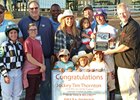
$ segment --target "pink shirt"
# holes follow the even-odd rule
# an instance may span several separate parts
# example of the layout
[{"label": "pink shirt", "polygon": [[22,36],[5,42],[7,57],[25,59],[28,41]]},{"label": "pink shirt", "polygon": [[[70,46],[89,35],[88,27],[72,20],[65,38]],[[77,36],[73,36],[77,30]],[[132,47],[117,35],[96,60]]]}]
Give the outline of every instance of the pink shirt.
[{"label": "pink shirt", "polygon": [[[37,39],[33,39],[29,37],[25,40],[25,41],[23,46],[25,54],[28,53],[30,53],[34,59],[36,59],[38,62],[43,63],[43,56],[42,58],[43,53],[42,48],[40,43]],[[40,72],[39,73],[40,68],[39,67],[37,68],[32,70],[27,73],[29,74],[39,74]]]}]

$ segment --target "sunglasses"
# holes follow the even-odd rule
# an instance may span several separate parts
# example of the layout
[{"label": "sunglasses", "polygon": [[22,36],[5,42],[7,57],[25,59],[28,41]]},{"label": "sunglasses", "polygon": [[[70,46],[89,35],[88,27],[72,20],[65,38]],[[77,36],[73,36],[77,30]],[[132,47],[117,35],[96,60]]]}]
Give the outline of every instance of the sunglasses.
[{"label": "sunglasses", "polygon": [[35,9],[36,11],[38,8],[39,7],[36,7],[32,8],[29,9],[33,10]]},{"label": "sunglasses", "polygon": [[0,11],[0,14],[3,14],[4,12],[5,11]]}]

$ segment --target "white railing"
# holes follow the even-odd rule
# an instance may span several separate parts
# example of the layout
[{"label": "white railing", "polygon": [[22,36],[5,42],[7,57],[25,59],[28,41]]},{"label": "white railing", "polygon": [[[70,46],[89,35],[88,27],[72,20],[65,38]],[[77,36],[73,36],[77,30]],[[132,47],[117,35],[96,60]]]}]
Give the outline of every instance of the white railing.
[{"label": "white railing", "polygon": [[[116,5],[93,5],[93,10],[94,10],[98,8],[104,8],[107,12],[108,16],[113,16],[117,14],[116,11]],[[131,13],[132,13],[132,16],[140,16],[140,5],[129,5]]]}]

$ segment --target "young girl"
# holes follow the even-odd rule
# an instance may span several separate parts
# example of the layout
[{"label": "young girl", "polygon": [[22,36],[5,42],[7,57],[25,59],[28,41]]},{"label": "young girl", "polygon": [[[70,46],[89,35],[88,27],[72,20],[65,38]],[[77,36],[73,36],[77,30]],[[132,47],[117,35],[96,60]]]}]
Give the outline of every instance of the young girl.
[{"label": "young girl", "polygon": [[110,67],[109,69],[109,67],[104,60],[104,55],[102,51],[94,51],[93,53],[94,55],[93,60],[90,64],[90,69],[92,72],[97,71],[106,71],[107,73],[107,78],[109,91],[110,99],[108,100],[115,100],[115,81],[114,74],[112,74],[111,69]]},{"label": "young girl", "polygon": [[1,79],[2,96],[2,100],[20,100],[20,97],[22,93],[22,76],[21,67],[23,63],[23,50],[22,45],[19,41],[18,43],[18,37],[19,29],[16,24],[11,24],[6,27],[5,33],[8,38],[9,39],[1,44],[1,45],[3,48],[4,54],[2,58],[0,58],[1,62],[0,63]]},{"label": "young girl", "polygon": [[90,36],[92,33],[91,25],[89,19],[84,17],[84,18],[81,19],[80,24],[81,34],[82,40],[82,44],[83,44],[81,48],[80,46],[80,52],[82,50],[86,50],[86,51],[90,49],[89,42],[90,44]]},{"label": "young girl", "polygon": [[89,64],[93,56],[92,57],[92,53],[87,54],[85,51],[80,51],[79,50],[78,55],[73,56],[72,59],[72,60],[75,64],[76,71],[80,72],[85,71],[85,72],[89,72],[89,68],[90,70],[89,65]]},{"label": "young girl", "polygon": [[71,72],[75,69],[74,66],[73,62],[71,61],[69,61],[70,56],[70,52],[66,49],[61,49],[58,54],[58,60],[60,61],[57,61],[54,67],[54,70],[57,70],[61,72],[65,72],[66,71]]}]

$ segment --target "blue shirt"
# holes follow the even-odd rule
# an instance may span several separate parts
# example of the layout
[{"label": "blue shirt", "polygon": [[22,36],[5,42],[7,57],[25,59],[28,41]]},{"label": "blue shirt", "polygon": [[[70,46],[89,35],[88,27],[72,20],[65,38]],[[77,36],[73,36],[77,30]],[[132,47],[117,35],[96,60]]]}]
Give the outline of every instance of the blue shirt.
[{"label": "blue shirt", "polygon": [[55,22],[52,18],[51,16],[50,20],[52,24],[54,32],[56,32],[57,29],[60,24],[61,23]]},{"label": "blue shirt", "polygon": [[68,61],[67,63],[61,62],[63,61],[57,61],[55,66],[53,67],[56,68],[63,68],[64,70],[68,70],[68,68],[72,68],[74,71],[74,68],[75,70],[74,65],[72,61]]},{"label": "blue shirt", "polygon": [[40,16],[41,17],[37,20],[32,19],[30,16],[29,16],[22,18],[18,24],[20,29],[21,29],[22,35],[23,33],[23,37],[24,41],[29,35],[28,34],[28,25],[31,23],[36,23],[38,30],[37,38],[38,37],[39,37],[42,43],[42,46],[45,59],[46,58],[50,58],[53,53],[54,43],[54,34],[52,25],[50,20],[46,17]]},{"label": "blue shirt", "polygon": [[[0,25],[0,44],[5,41],[7,40],[7,38],[5,34],[5,30],[7,26],[7,25],[14,24],[16,24],[14,22],[7,20],[4,19],[2,23]],[[22,37],[22,34],[20,30],[19,35],[19,37]]]}]

